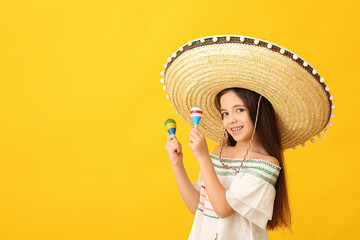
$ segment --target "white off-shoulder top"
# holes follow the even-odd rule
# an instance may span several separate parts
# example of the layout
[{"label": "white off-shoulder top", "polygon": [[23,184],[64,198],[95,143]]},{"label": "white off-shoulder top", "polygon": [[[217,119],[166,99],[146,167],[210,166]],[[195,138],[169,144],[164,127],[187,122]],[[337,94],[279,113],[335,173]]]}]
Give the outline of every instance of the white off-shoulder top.
[{"label": "white off-shoulder top", "polygon": [[[200,194],[200,201],[195,216],[192,228],[188,239],[191,240],[250,240],[260,240],[269,239],[266,228],[268,220],[272,220],[274,201],[276,193],[275,186],[281,167],[268,161],[260,159],[246,159],[238,174],[234,170],[221,165],[218,155],[210,154],[213,165],[217,175],[221,183],[226,190],[226,198],[229,204],[236,212],[230,216],[225,218],[219,218],[216,214],[207,195],[203,180],[200,171],[198,180],[193,184]],[[222,158],[223,163],[238,169],[243,159],[238,159]]]}]

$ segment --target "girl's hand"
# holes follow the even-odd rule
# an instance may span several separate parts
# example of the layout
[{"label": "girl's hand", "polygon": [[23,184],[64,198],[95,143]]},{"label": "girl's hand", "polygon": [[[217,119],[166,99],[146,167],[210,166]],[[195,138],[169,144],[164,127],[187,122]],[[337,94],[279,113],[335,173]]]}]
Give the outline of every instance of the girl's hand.
[{"label": "girl's hand", "polygon": [[183,155],[181,144],[174,135],[168,135],[167,138],[167,143],[165,146],[165,148],[166,150],[172,165],[175,166],[181,163],[182,163]]},{"label": "girl's hand", "polygon": [[199,129],[193,128],[190,133],[189,140],[189,147],[191,148],[196,159],[199,160],[200,158],[205,157],[209,155],[209,153],[206,140],[204,136]]}]

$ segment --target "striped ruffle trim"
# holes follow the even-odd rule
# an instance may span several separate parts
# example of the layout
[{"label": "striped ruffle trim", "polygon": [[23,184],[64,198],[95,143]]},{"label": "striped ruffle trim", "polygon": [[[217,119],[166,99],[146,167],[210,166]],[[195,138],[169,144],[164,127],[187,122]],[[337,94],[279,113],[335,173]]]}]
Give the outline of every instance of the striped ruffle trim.
[{"label": "striped ruffle trim", "polygon": [[208,214],[205,213],[204,210],[205,209],[197,208],[197,210],[202,212],[205,217],[207,217],[215,219],[219,219],[219,217]]},{"label": "striped ruffle trim", "polygon": [[199,202],[197,210],[201,211],[204,216],[207,217],[215,219],[219,219],[220,218],[216,215],[215,211],[212,206],[209,199],[208,198],[206,194],[205,187],[202,185],[203,188],[200,194],[200,202]]},{"label": "striped ruffle trim", "polygon": [[[257,177],[266,181],[275,187],[281,168],[274,164],[265,160],[259,159],[245,159],[244,163],[240,170],[240,173],[247,173]],[[216,174],[219,176],[235,176],[236,172],[232,169],[226,167],[222,165],[220,161],[218,156],[210,154]],[[236,169],[240,167],[242,159],[236,159],[222,158],[221,160],[228,165]]]}]

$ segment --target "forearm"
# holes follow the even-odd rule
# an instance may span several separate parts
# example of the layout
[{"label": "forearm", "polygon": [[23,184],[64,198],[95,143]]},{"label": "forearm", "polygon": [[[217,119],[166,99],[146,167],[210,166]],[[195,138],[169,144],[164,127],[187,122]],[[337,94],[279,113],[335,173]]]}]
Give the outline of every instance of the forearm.
[{"label": "forearm", "polygon": [[195,214],[197,207],[199,203],[200,195],[190,180],[185,170],[183,163],[181,162],[173,167],[178,187],[182,198],[190,211],[194,214]]},{"label": "forearm", "polygon": [[209,156],[201,158],[203,159],[198,159],[199,161],[201,171],[204,183],[208,197],[217,215],[222,218],[229,216],[235,212],[229,204],[226,199],[226,189],[222,185],[217,176],[215,171],[211,160]]}]

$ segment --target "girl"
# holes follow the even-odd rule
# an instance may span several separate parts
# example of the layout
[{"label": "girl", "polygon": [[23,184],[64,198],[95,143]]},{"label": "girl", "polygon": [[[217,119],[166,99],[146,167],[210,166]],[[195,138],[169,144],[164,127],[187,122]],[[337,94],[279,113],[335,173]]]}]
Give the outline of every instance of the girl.
[{"label": "girl", "polygon": [[[190,42],[174,54],[165,67],[165,82],[168,96],[178,113],[190,124],[189,109],[195,105],[202,106],[204,114],[200,124],[201,129],[192,128],[189,138],[189,145],[200,166],[199,180],[192,185],[184,169],[181,143],[173,135],[167,136],[167,143],[165,147],[171,161],[181,195],[188,208],[195,216],[189,239],[203,240],[212,239],[268,239],[267,230],[291,226],[291,218],[287,194],[283,150],[303,142],[321,131],[331,115],[331,97],[320,75],[309,74],[308,64],[300,68],[296,66],[305,62],[292,52],[284,50],[268,42],[241,36],[215,36]],[[209,154],[205,136],[222,143]],[[315,98],[316,103],[304,100]]]}]

